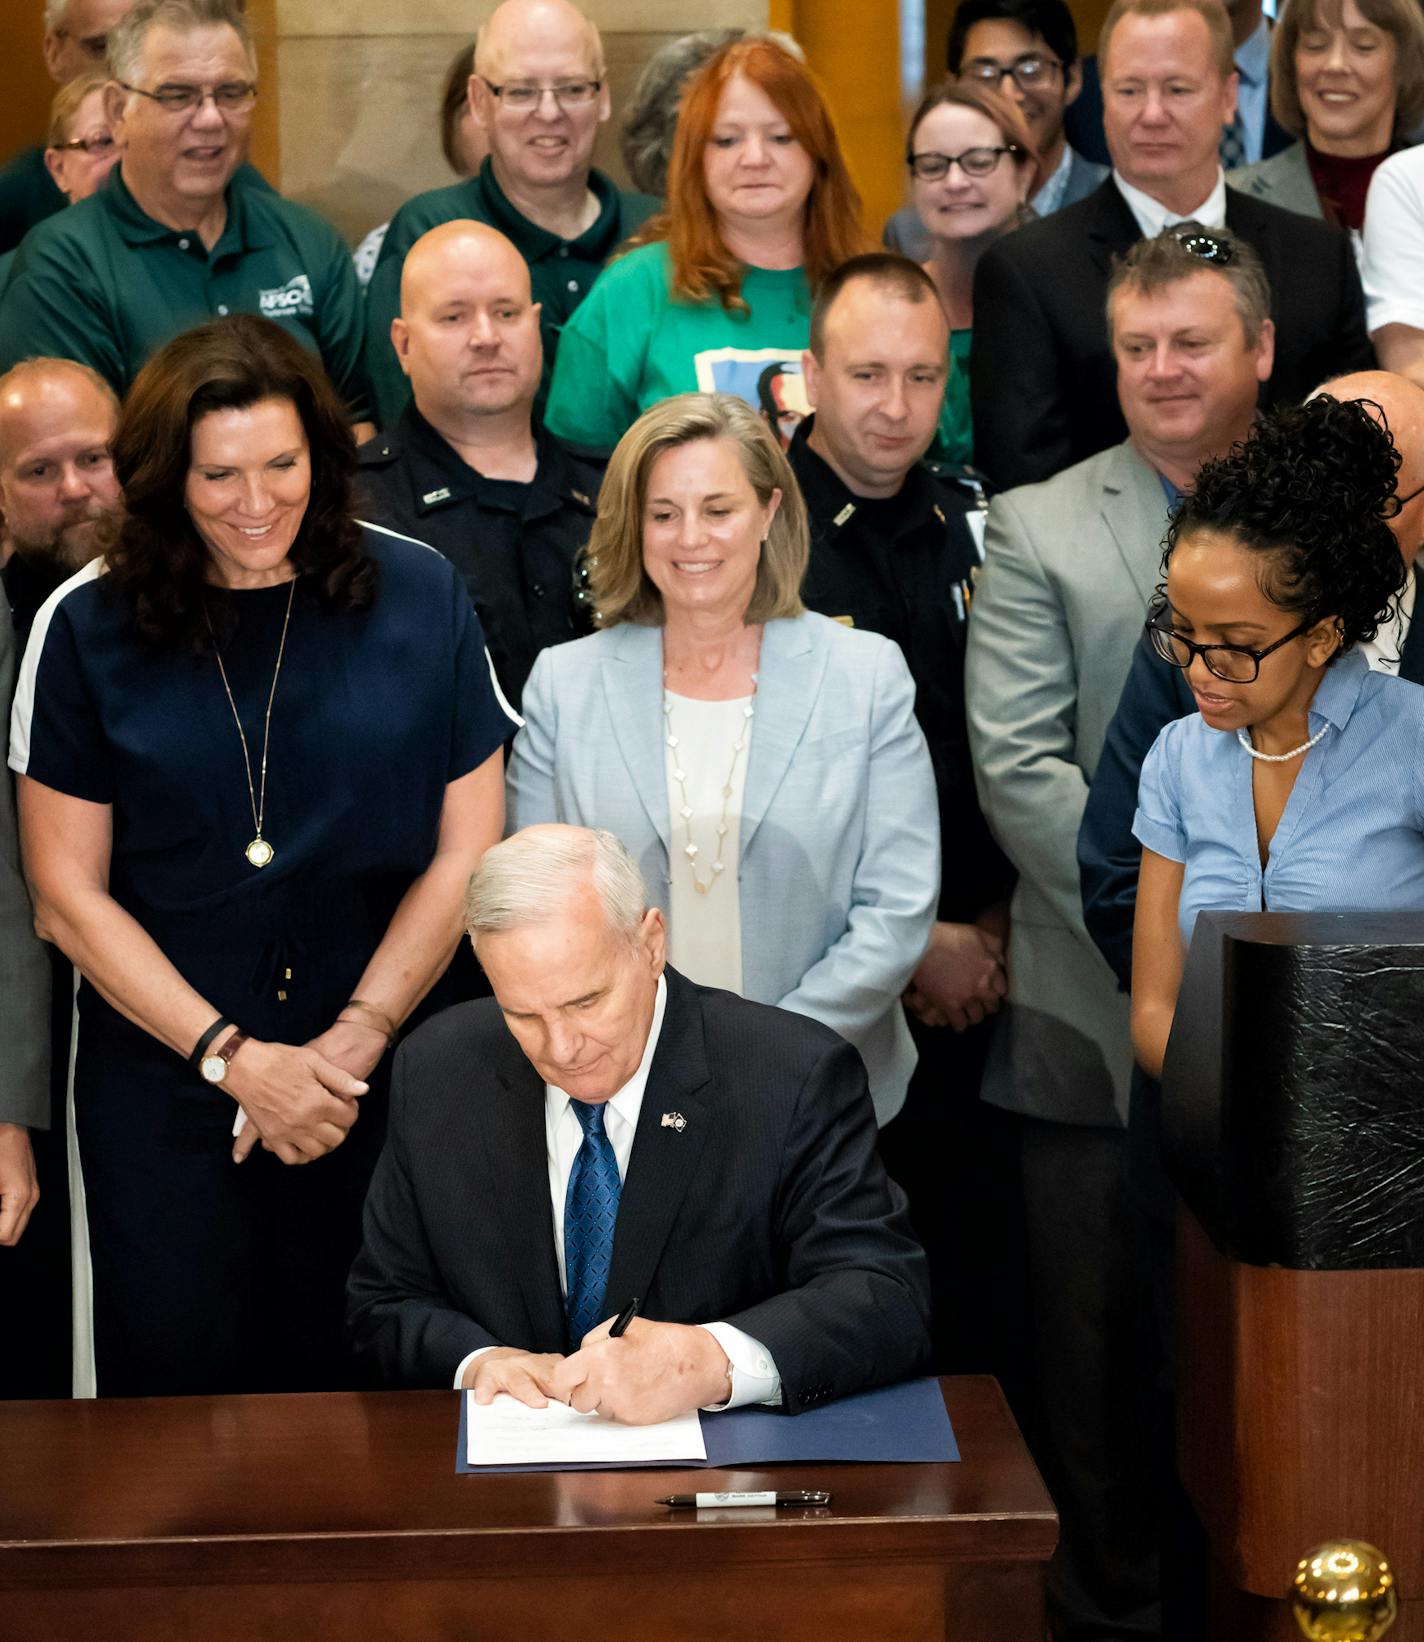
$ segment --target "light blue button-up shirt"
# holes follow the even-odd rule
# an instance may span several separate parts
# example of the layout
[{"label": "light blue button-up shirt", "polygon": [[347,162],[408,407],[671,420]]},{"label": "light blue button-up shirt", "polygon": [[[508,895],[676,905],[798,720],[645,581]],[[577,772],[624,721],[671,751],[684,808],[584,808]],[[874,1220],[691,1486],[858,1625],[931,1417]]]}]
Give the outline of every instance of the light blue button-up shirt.
[{"label": "light blue button-up shirt", "polygon": [[1328,668],[1309,709],[1310,734],[1330,725],[1321,741],[1307,753],[1271,843],[1264,872],[1260,864],[1253,799],[1252,760],[1233,732],[1215,731],[1196,713],[1165,726],[1144,763],[1133,831],[1144,846],[1185,866],[1178,921],[1185,946],[1200,911],[1424,910],[1424,688],[1367,666],[1365,657],[1354,649]]},{"label": "light blue button-up shirt", "polygon": [[1271,28],[1264,16],[1255,30],[1235,53],[1235,64],[1238,75],[1238,106],[1242,129],[1245,163],[1254,164],[1262,160],[1269,90],[1268,77],[1271,46]]}]

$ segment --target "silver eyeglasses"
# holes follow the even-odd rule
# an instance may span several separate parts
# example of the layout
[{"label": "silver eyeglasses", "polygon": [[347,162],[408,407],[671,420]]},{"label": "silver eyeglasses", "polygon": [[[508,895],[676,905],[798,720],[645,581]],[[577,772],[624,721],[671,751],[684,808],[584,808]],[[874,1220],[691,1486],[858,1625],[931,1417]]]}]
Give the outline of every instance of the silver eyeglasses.
[{"label": "silver eyeglasses", "polygon": [[519,112],[530,112],[538,107],[546,93],[552,96],[560,108],[573,108],[589,106],[597,97],[603,84],[601,79],[572,80],[550,85],[537,85],[530,83],[507,83],[500,85],[484,79],[484,84],[506,109]]}]

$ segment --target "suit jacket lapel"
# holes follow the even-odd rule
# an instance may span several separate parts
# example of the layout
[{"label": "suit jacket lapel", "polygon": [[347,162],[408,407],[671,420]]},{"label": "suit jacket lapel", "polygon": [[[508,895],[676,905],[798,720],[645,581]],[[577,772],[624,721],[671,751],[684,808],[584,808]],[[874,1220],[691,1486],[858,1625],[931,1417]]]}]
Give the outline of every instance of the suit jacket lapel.
[{"label": "suit jacket lapel", "polygon": [[490,1195],[496,1207],[509,1251],[509,1268],[515,1274],[530,1324],[530,1350],[563,1351],[565,1322],[554,1243],[549,1189],[544,1084],[511,1037],[497,1049],[483,1124],[487,1143],[482,1151],[490,1178]]},{"label": "suit jacket lapel", "polygon": [[1093,261],[1102,273],[1110,274],[1113,257],[1127,251],[1142,235],[1137,221],[1110,174],[1093,195],[1087,196],[1095,210],[1087,227]]},{"label": "suit jacket lapel", "polygon": [[744,855],[789,767],[816,702],[826,664],[826,649],[813,644],[811,619],[768,621],[763,632],[756,701],[740,828],[739,854]]},{"label": "suit jacket lapel", "polygon": [[1401,649],[1399,675],[1403,678],[1412,682],[1424,684],[1424,608],[1420,607],[1419,572],[1415,567],[1410,572],[1414,587],[1414,606]]},{"label": "suit jacket lapel", "polygon": [[670,829],[664,761],[665,725],[663,710],[661,631],[625,622],[613,631],[612,657],[602,671],[605,696],[614,737],[625,764],[633,791],[637,793],[666,851],[670,846]]},{"label": "suit jacket lapel", "polygon": [[[635,1296],[645,1301],[651,1289],[662,1251],[708,1138],[713,1115],[711,1107],[697,1095],[708,1083],[700,1003],[696,989],[675,971],[667,969],[668,998],[660,1037],[651,1065],[618,1212],[605,1307],[609,1313],[620,1311]],[[663,1114],[680,1115],[684,1126],[663,1125]]]},{"label": "suit jacket lapel", "polygon": [[1103,519],[1145,607],[1152,601],[1160,578],[1161,541],[1165,532],[1167,505],[1160,479],[1127,442],[1117,447],[1104,481]]}]

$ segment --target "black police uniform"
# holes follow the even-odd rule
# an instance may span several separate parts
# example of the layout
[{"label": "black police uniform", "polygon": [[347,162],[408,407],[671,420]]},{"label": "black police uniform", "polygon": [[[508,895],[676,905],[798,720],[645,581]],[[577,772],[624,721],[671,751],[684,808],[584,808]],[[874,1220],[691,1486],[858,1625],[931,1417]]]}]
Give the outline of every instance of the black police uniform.
[{"label": "black police uniform", "polygon": [[[893,638],[903,651],[916,687],[916,714],[931,751],[939,802],[942,844],[941,921],[966,922],[1009,895],[1013,870],[991,836],[978,804],[967,732],[964,685],[967,628],[981,553],[988,486],[973,470],[930,461],[916,463],[893,499],[857,497],[808,443],[816,420],[803,421],[788,452],[810,514],[812,547],[802,598],[810,609]],[[880,1136],[887,1167],[908,1193],[916,1230],[929,1252],[934,1296],[933,1330],[936,1367],[942,1371],[988,1370],[998,1374],[1015,1403],[1028,1356],[1016,1176],[1016,1136],[1010,1124],[978,1100],[978,1086],[993,1020],[961,1034],[911,1021],[921,1059],[903,1109]]]},{"label": "black police uniform", "polygon": [[462,575],[482,624],[501,690],[516,709],[538,651],[592,631],[592,606],[580,566],[594,518],[602,468],[594,461],[576,455],[536,422],[537,471],[529,483],[490,479],[477,472],[426,420],[411,402],[392,430],[363,445],[359,453],[358,510],[363,519],[431,545],[452,561]]}]

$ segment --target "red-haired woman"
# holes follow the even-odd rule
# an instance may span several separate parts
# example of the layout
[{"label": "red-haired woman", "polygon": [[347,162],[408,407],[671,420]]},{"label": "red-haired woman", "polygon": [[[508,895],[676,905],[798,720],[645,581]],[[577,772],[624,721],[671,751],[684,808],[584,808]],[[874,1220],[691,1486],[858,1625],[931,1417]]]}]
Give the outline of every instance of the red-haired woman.
[{"label": "red-haired woman", "polygon": [[810,304],[818,284],[845,259],[866,248],[859,207],[823,97],[805,66],[773,39],[736,40],[712,56],[689,84],[679,117],[669,175],[668,210],[644,229],[642,245],[607,268],[562,335],[546,413],[547,426],[562,438],[609,450],[645,408],[671,395],[694,390],[734,393],[762,412],[785,441],[806,405],[800,379],[801,355],[808,342]]}]

